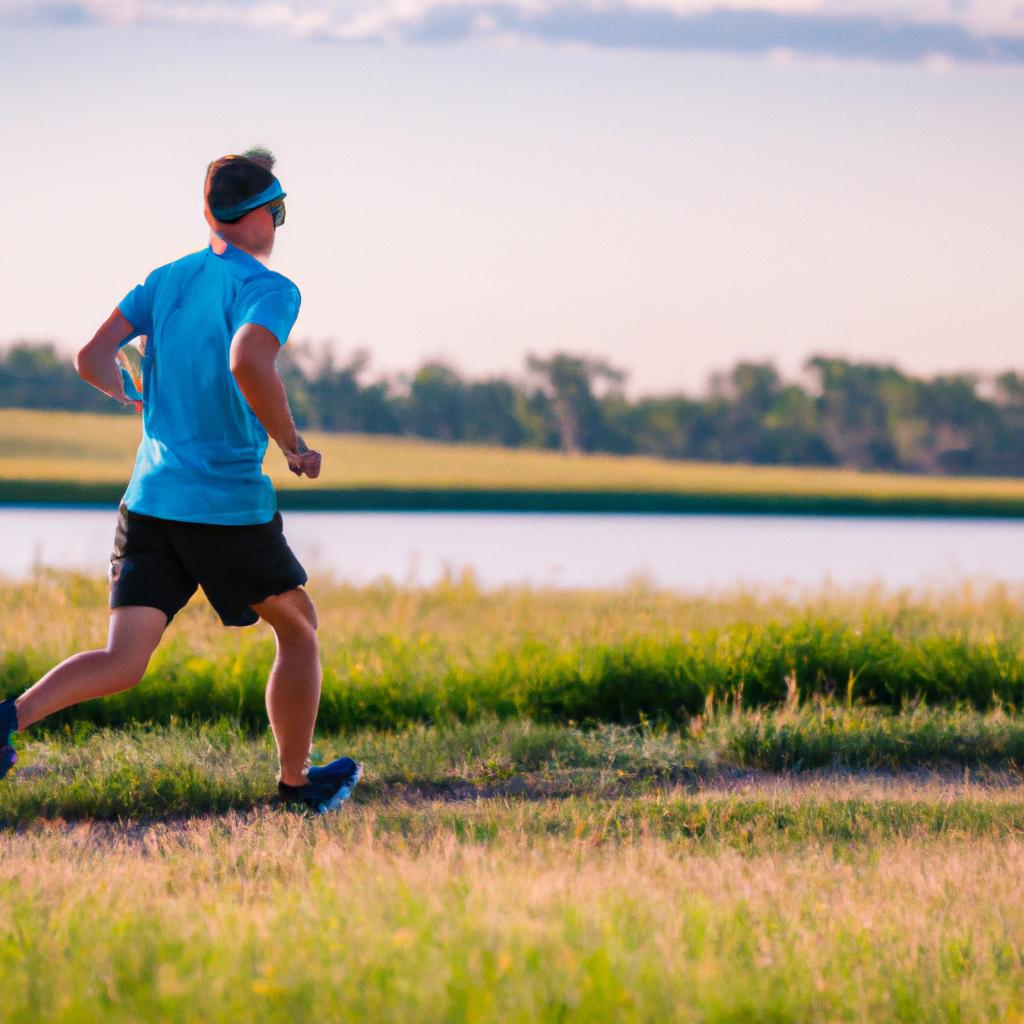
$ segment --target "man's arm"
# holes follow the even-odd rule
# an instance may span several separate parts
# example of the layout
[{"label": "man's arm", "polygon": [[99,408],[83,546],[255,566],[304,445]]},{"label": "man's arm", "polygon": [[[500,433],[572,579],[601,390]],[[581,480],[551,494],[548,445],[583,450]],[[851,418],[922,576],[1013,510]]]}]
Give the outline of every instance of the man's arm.
[{"label": "man's arm", "polygon": [[136,407],[140,404],[128,398],[125,393],[117,357],[120,344],[134,333],[134,328],[116,308],[108,319],[102,324],[93,337],[78,353],[75,359],[75,367],[80,376],[88,383],[110,397],[124,404]]},{"label": "man's arm", "polygon": [[275,365],[281,346],[275,335],[264,327],[248,322],[240,328],[233,338],[230,351],[230,369],[243,395],[271,438],[278,444],[287,459],[290,471],[300,476],[304,474],[312,479],[319,475],[321,466],[321,453],[309,449],[296,430],[284,386]]}]

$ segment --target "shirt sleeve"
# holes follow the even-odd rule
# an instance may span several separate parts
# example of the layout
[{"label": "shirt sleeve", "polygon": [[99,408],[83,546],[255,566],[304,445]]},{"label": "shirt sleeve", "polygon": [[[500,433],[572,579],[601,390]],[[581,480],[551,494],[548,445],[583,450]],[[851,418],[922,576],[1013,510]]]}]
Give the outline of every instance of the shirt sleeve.
[{"label": "shirt sleeve", "polygon": [[301,296],[297,287],[283,275],[268,275],[246,283],[239,298],[234,326],[235,331],[245,324],[253,323],[263,327],[275,335],[281,345],[285,344],[297,317],[301,301]]},{"label": "shirt sleeve", "polygon": [[124,340],[123,344],[140,335],[150,335],[152,331],[152,312],[155,272],[146,279],[144,284],[137,285],[118,303],[117,308],[121,314],[133,327],[134,333]]}]

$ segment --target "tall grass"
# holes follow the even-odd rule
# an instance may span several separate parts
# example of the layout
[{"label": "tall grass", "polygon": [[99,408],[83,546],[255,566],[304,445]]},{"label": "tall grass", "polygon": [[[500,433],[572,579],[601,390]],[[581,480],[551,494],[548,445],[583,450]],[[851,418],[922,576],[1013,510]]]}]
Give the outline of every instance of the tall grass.
[{"label": "tall grass", "polygon": [[[605,594],[515,590],[484,594],[466,579],[419,591],[385,585],[361,589],[323,583],[312,589],[319,602],[325,673],[320,722],[329,731],[521,717],[557,723],[664,721],[684,725],[711,704],[754,708],[816,698],[897,708],[913,703],[1018,708],[1024,704],[1024,658],[1016,591],[997,588],[981,595],[970,590],[925,600],[872,593],[788,602],[754,595],[690,600],[638,589]],[[173,626],[139,688],[69,710],[49,721],[52,728],[75,722],[113,724],[225,719],[253,732],[265,728],[264,687],[274,650],[266,630],[224,632],[199,600]],[[43,574],[36,582],[0,588],[0,695],[16,694],[70,651],[103,642],[105,592],[99,581]]]}]

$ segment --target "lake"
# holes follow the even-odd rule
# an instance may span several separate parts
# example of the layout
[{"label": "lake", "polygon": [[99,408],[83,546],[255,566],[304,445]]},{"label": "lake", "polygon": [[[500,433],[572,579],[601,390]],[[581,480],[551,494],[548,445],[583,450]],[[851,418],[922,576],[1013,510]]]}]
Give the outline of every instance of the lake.
[{"label": "lake", "polygon": [[[947,587],[969,579],[1012,582],[1024,581],[1024,521],[971,519],[906,519],[716,515],[607,515],[464,513],[285,513],[285,531],[294,550],[309,570],[360,584],[385,577],[403,584],[424,585],[469,569],[485,588],[511,584],[576,588],[620,586],[639,580],[685,593],[740,586],[779,588],[880,583],[889,587]],[[23,579],[38,566],[66,568],[105,574],[116,515],[114,509],[0,507],[0,575]]]}]

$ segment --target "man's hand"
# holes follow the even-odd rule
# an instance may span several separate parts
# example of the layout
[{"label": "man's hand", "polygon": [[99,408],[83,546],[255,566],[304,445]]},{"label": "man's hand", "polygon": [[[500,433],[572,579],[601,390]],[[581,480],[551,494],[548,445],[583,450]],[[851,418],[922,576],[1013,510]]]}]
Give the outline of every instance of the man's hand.
[{"label": "man's hand", "polygon": [[302,437],[296,433],[296,444],[292,450],[281,448],[287,460],[290,471],[299,476],[305,475],[311,479],[317,478],[321,470],[322,457],[320,452],[308,448]]},{"label": "man's hand", "polygon": [[120,403],[141,411],[141,404],[126,395],[120,371],[118,356],[120,343],[134,332],[133,326],[115,309],[111,315],[97,331],[93,338],[76,355],[75,366],[80,376],[87,382]]}]

